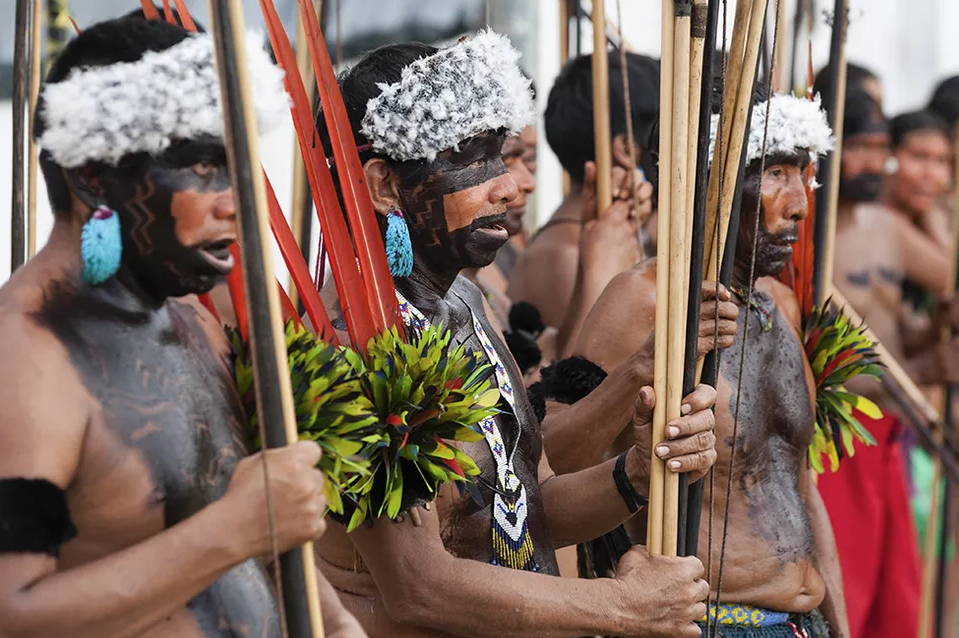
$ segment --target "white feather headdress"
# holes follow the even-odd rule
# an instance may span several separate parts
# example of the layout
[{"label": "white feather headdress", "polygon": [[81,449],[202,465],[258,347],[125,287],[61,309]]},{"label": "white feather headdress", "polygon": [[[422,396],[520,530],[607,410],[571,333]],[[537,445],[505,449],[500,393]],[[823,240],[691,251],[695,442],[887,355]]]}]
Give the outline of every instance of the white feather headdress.
[{"label": "white feather headdress", "polygon": [[[766,156],[803,150],[808,151],[814,160],[833,149],[834,139],[821,104],[819,96],[812,100],[784,94],[776,94],[767,102],[756,104],[753,108],[747,151],[747,165],[755,160],[760,158],[762,154],[764,134],[766,137]],[[713,156],[719,121],[719,115],[713,115],[710,142],[710,157]],[[769,126],[766,132],[766,122],[767,110],[769,114]]]},{"label": "white feather headdress", "polygon": [[486,29],[473,37],[441,50],[435,54],[415,61],[403,69],[400,81],[392,84],[380,84],[381,94],[369,101],[362,123],[362,131],[375,151],[401,161],[420,159],[431,161],[442,151],[457,147],[460,142],[483,132],[505,128],[513,135],[535,121],[530,81],[521,73],[518,63],[520,55],[505,36]]},{"label": "white feather headdress", "polygon": [[[168,148],[173,140],[188,140],[203,137],[224,138],[224,126],[212,36],[208,34],[191,34],[181,42],[162,51],[145,53],[138,61],[76,69],[62,81],[43,86],[43,117],[46,128],[37,143],[62,167],[73,168],[93,160],[115,165],[125,155],[140,152],[158,155]],[[283,72],[273,63],[264,49],[262,36],[252,31],[247,33],[246,46],[259,132],[263,133],[275,127],[289,108],[289,101],[283,87]]]}]

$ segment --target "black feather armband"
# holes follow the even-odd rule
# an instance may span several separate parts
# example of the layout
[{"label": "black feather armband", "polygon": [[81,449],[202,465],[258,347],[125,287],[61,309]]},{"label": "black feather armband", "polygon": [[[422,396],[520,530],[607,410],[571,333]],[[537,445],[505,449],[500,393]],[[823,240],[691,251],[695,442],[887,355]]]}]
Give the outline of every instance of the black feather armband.
[{"label": "black feather armband", "polygon": [[0,554],[11,553],[28,553],[45,554],[56,557],[61,546],[76,536],[77,531],[70,517],[64,490],[45,479],[5,478],[0,480]]},{"label": "black feather armband", "polygon": [[553,401],[566,404],[572,404],[587,396],[606,379],[607,373],[603,368],[583,357],[575,356],[552,363],[540,371],[541,380],[531,386],[528,390],[530,400],[540,420],[545,416],[545,401]]}]

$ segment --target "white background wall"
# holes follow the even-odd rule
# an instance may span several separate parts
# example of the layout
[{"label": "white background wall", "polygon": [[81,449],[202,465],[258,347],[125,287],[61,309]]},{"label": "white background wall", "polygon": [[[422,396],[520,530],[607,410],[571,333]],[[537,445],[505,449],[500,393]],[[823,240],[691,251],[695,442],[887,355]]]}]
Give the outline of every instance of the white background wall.
[{"label": "white background wall", "polygon": [[[885,84],[887,110],[892,114],[925,104],[936,81],[959,70],[959,0],[850,0],[852,19],[849,36],[849,58],[880,72]],[[559,0],[513,0],[534,3],[538,13],[537,45],[534,66],[541,112],[559,65]],[[658,56],[660,44],[660,2],[656,0],[621,0],[627,41],[639,52]],[[10,189],[11,177],[11,108],[7,101],[0,104],[0,281],[5,281],[9,272]],[[262,143],[263,160],[282,204],[289,203],[293,146],[292,126],[288,123]],[[540,162],[540,186],[537,199],[539,222],[546,220],[561,198],[561,171],[541,136]],[[829,29],[825,26],[821,11],[826,6],[832,7],[832,0],[817,0],[817,25],[813,35],[814,62],[818,69],[828,58]],[[41,183],[38,213],[38,236],[41,244],[49,232],[52,222]],[[783,0],[783,10],[791,22],[795,9],[795,0]],[[615,22],[616,1],[606,0],[611,23]],[[583,42],[587,50],[591,45],[591,33],[584,33]],[[730,29],[736,0],[729,0]],[[282,262],[276,254],[277,269],[282,273]],[[769,11],[776,11],[773,0]]]}]

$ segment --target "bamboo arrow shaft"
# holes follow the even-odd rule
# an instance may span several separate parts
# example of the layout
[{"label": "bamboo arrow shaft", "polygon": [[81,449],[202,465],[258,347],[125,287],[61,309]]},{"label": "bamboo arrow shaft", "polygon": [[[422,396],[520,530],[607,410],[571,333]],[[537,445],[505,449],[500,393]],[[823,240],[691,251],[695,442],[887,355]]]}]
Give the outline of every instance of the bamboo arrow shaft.
[{"label": "bamboo arrow shaft", "polygon": [[[926,533],[923,555],[923,589],[920,609],[919,632],[916,636],[928,636],[934,627],[936,638],[942,637],[946,559],[945,553],[947,540],[950,535],[951,523],[950,519],[951,503],[954,494],[951,484],[947,482],[941,487],[944,464],[937,457],[934,461],[934,469],[929,516],[927,520]],[[955,200],[952,215],[952,258],[947,279],[947,289],[954,294],[959,290],[959,202]],[[949,383],[943,387],[941,410],[943,417],[943,435],[940,439],[955,443],[953,400],[955,396],[955,387]],[[944,327],[940,338],[945,342],[955,337],[951,329]],[[959,152],[958,150],[955,164],[956,176],[959,180]],[[959,186],[955,197],[959,200]],[[959,185],[959,181],[953,183]]]},{"label": "bamboo arrow shaft", "polygon": [[[723,186],[721,192],[717,189],[717,194],[710,197],[710,209],[714,209],[718,198],[720,214],[720,223],[719,243],[712,245],[706,265],[707,269],[714,269],[717,261],[722,261],[724,248],[729,225],[729,216],[733,207],[744,147],[748,149],[749,131],[749,111],[752,101],[756,65],[759,59],[767,7],[767,0],[754,0],[750,12],[743,62],[739,67],[740,76],[736,93],[735,108],[731,114],[732,124],[732,134],[726,153]],[[716,273],[710,271],[707,275],[707,280],[715,280]]]},{"label": "bamboo arrow shaft", "polygon": [[26,213],[27,217],[27,258],[32,258],[36,252],[37,243],[36,230],[37,195],[38,177],[38,150],[34,137],[34,115],[39,95],[41,68],[41,49],[43,6],[42,0],[32,0],[31,34],[30,41],[29,107],[28,113],[27,194]]},{"label": "bamboo arrow shaft", "polygon": [[596,179],[598,217],[602,216],[612,204],[612,166],[611,133],[609,98],[609,70],[606,31],[605,0],[594,0],[592,7],[593,39],[594,47],[592,58],[594,148],[597,174]]},{"label": "bamboo arrow shaft", "polygon": [[[669,267],[671,263],[670,219],[672,215],[672,190],[670,182],[672,175],[672,133],[674,38],[673,0],[662,0],[662,52],[661,67],[659,149],[659,192],[656,291],[655,319],[654,390],[657,400],[653,415],[652,434],[652,449],[656,450],[656,444],[665,439],[667,378],[668,371]],[[654,453],[651,460],[647,532],[647,546],[651,554],[663,554],[663,538],[665,473],[665,465]]]},{"label": "bamboo arrow shaft", "polygon": [[846,52],[847,0],[836,0],[833,20],[832,39],[829,66],[830,80],[832,84],[832,102],[827,109],[827,116],[835,138],[835,148],[821,162],[826,199],[817,199],[814,233],[815,239],[814,302],[821,306],[829,296],[829,291],[832,287],[833,261],[841,168],[847,71]]},{"label": "bamboo arrow shaft", "polygon": [[13,149],[11,223],[11,275],[25,262],[25,226],[24,171],[25,167],[24,144],[24,124],[27,76],[27,54],[29,35],[29,20],[32,0],[17,0],[15,14],[15,29],[13,71],[12,120],[13,130],[12,143]]},{"label": "bamboo arrow shaft", "polygon": [[[688,293],[689,233],[691,218],[688,214],[688,200],[690,97],[691,13],[692,2],[676,0],[674,4],[673,69],[672,140],[670,233],[668,350],[669,354],[665,422],[681,417],[686,336],[685,330],[686,322],[685,318]],[[665,476],[664,497],[663,554],[674,557],[678,550],[679,477],[676,472],[667,472]]]},{"label": "bamboo arrow shaft", "polygon": [[[260,167],[256,123],[244,44],[243,10],[241,0],[209,0],[223,105],[229,164],[237,201],[241,251],[244,265],[244,283],[250,321],[250,343],[253,361],[257,405],[265,447],[281,447],[298,441],[278,291],[274,279],[267,203],[263,172]],[[279,566],[284,597],[283,605],[288,634],[292,638],[322,638],[323,631],[312,545],[308,543],[297,550],[287,552],[280,557]],[[268,471],[264,455],[264,471]]]},{"label": "bamboo arrow shaft", "polygon": [[[691,152],[688,207],[691,223],[689,227],[690,253],[686,275],[689,285],[687,300],[685,357],[683,383],[683,395],[691,393],[699,381],[697,359],[703,264],[705,249],[706,190],[708,178],[709,133],[712,109],[712,73],[713,52],[716,47],[716,29],[718,21],[719,0],[695,0],[692,10],[691,27],[692,48],[690,74],[690,139],[698,145]],[[678,550],[679,555],[696,555],[702,509],[703,480],[689,488],[685,475],[680,482],[680,512]]]}]

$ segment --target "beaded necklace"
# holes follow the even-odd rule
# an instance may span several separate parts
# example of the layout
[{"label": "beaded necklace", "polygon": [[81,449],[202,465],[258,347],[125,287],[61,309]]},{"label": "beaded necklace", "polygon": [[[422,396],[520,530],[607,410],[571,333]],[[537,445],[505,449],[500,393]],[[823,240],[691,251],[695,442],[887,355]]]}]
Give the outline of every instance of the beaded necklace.
[{"label": "beaded necklace", "polygon": [[[491,519],[491,531],[493,555],[492,564],[529,571],[538,571],[539,567],[534,560],[533,542],[528,530],[527,515],[528,505],[526,489],[514,471],[514,457],[519,445],[520,433],[519,427],[513,448],[508,454],[502,435],[494,418],[488,417],[480,423],[481,430],[492,454],[496,468],[497,484],[493,498],[493,515]],[[476,314],[462,298],[456,295],[470,310],[474,334],[482,346],[483,353],[494,370],[494,375],[501,398],[515,418],[515,395],[513,386],[506,369]],[[430,321],[398,291],[396,291],[400,314],[405,324],[420,330],[430,327]]]},{"label": "beaded necklace", "polygon": [[773,319],[771,313],[767,310],[759,305],[755,298],[750,299],[746,292],[734,285],[730,285],[729,288],[740,300],[744,304],[756,312],[761,326],[762,332],[768,332],[772,330],[773,326]]}]

